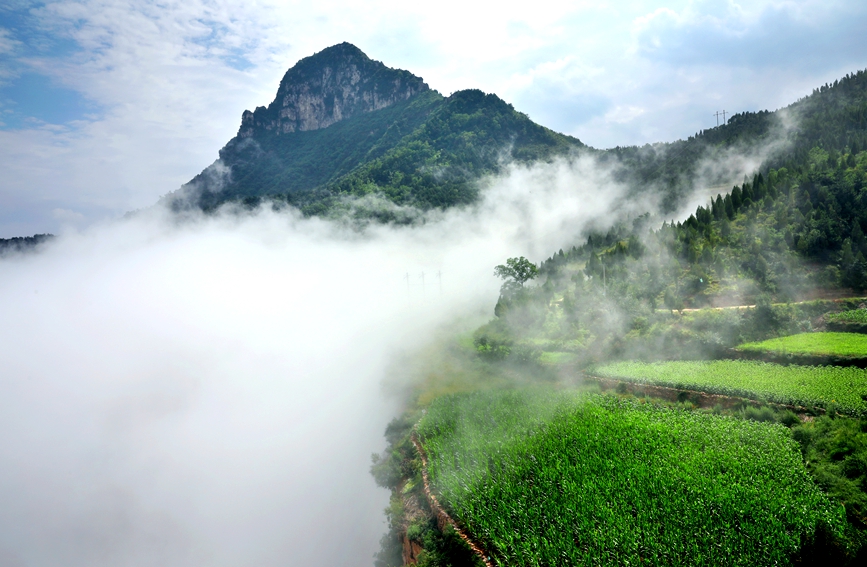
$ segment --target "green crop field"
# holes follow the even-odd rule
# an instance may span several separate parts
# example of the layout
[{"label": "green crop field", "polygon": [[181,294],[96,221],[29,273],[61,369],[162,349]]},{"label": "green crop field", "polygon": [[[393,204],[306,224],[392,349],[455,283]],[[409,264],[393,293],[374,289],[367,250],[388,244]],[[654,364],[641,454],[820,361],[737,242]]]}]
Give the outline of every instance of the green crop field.
[{"label": "green crop field", "polygon": [[759,342],[745,343],[736,348],[741,350],[826,356],[861,357],[867,357],[867,335],[841,332],[816,332],[798,334]]},{"label": "green crop field", "polygon": [[786,565],[820,525],[838,536],[843,528],[843,511],[829,501],[808,476],[798,448],[783,426],[660,407],[601,395],[583,395],[537,391],[503,391],[445,396],[433,402],[418,425],[418,433],[429,456],[429,471],[435,491],[454,517],[491,553],[495,564],[521,566],[618,565]]},{"label": "green crop field", "polygon": [[845,323],[867,324],[867,309],[855,309],[826,315],[824,319],[828,322]]},{"label": "green crop field", "polygon": [[867,370],[851,367],[782,365],[752,361],[718,360],[714,361],[637,362],[633,361],[610,363],[594,369],[593,374],[603,377],[684,389],[698,390],[711,393],[743,397],[776,403],[805,406],[827,407],[834,405],[838,411],[858,416],[867,412],[867,403],[864,398],[867,393]]}]

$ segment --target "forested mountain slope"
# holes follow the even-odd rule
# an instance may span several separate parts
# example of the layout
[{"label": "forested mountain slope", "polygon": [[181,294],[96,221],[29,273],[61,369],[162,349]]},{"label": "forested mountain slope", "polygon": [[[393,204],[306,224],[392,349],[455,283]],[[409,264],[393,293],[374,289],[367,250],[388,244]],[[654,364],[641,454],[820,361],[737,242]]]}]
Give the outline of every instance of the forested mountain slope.
[{"label": "forested mountain slope", "polygon": [[370,59],[356,47],[344,42],[304,59],[287,72],[271,105],[244,112],[239,132],[220,152],[220,159],[167,199],[176,208],[193,205],[209,210],[227,201],[255,202],[262,197],[281,198],[312,213],[326,212],[336,196],[377,193],[396,203],[414,205],[422,208],[445,207],[474,201],[478,190],[474,182],[483,175],[500,171],[502,164],[511,161],[529,162],[564,154],[583,146],[578,140],[537,125],[496,96],[476,90],[459,91],[447,98],[428,88],[421,78]]},{"label": "forested mountain slope", "polygon": [[817,89],[810,95],[780,110],[736,113],[722,125],[702,131],[684,140],[640,146],[618,147],[599,153],[600,161],[618,167],[618,177],[636,192],[655,191],[661,193],[662,212],[678,211],[680,203],[698,186],[711,187],[727,182],[734,168],[728,163],[748,159],[764,171],[784,167],[791,170],[808,161],[810,151],[818,146],[833,158],[846,151],[856,154],[867,146],[867,72],[860,71]]}]

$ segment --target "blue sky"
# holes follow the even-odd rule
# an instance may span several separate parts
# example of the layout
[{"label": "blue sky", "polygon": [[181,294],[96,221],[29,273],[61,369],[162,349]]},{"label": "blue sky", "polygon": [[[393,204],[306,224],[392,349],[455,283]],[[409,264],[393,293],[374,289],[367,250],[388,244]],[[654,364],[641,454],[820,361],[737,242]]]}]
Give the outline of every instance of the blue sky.
[{"label": "blue sky", "polygon": [[68,0],[60,3],[7,0],[0,4],[0,209],[0,237],[76,229],[149,205],[193,176],[216,158],[218,149],[236,133],[242,110],[269,103],[285,70],[302,57],[344,40],[354,43],[374,59],[414,72],[443,94],[469,87],[496,93],[540,123],[599,147],[673,140],[715,125],[714,113],[778,108],[847,73],[867,67],[867,9],[861,1],[761,1],[741,4],[729,1],[537,2],[481,2],[444,0],[432,11],[428,5],[386,0],[359,4],[340,1],[292,2],[197,0],[158,3],[136,0]]}]

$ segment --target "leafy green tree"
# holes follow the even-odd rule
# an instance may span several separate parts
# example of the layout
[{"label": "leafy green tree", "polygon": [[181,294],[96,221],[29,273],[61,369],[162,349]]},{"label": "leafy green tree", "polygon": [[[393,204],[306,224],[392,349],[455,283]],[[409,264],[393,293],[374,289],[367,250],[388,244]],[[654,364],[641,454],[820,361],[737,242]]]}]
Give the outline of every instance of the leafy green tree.
[{"label": "leafy green tree", "polygon": [[538,273],[538,267],[522,256],[517,258],[508,258],[505,265],[499,265],[494,268],[494,275],[504,280],[508,284],[510,280],[522,287],[524,283],[537,277]]}]

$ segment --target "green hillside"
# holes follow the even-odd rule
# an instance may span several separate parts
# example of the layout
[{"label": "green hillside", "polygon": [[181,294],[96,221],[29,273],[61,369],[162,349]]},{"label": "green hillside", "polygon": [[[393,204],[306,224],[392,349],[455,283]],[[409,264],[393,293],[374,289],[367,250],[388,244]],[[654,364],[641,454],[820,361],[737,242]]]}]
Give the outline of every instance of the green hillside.
[{"label": "green hillside", "polygon": [[678,210],[679,202],[696,186],[714,186],[727,181],[724,170],[705,167],[710,161],[725,165],[730,153],[764,157],[763,170],[786,168],[795,170],[810,160],[810,151],[817,147],[828,153],[831,160],[846,152],[856,155],[863,149],[867,149],[867,72],[859,71],[816,89],[812,94],[782,109],[775,111],[743,112],[732,115],[725,124],[699,132],[685,140],[640,146],[618,147],[603,152],[599,158],[604,162],[619,165],[619,177],[636,191],[654,191],[661,192],[663,213]]},{"label": "green hillside", "polygon": [[[265,130],[256,131],[251,138],[234,138],[220,152],[221,162],[232,169],[231,180],[218,191],[204,193],[200,204],[206,208],[218,205],[225,201],[255,197],[292,195],[297,200],[297,194],[307,194],[332,184],[362,164],[377,159],[393,148],[405,137],[419,128],[434,109],[441,105],[442,97],[434,91],[428,91],[410,99],[378,111],[364,114],[334,124],[327,128],[281,135]],[[192,180],[191,184],[202,182],[207,173],[204,172]]]}]

